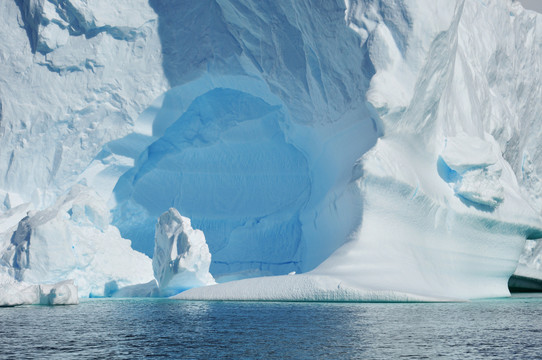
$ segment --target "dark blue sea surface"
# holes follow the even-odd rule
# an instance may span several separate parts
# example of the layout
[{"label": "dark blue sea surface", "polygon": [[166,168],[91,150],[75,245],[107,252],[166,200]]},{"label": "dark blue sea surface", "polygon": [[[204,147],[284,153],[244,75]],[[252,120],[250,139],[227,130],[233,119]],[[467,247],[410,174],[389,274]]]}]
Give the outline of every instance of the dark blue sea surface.
[{"label": "dark blue sea surface", "polygon": [[0,309],[0,359],[40,359],[55,358],[102,359],[113,358],[126,359],[149,358],[202,359],[228,358],[233,359],[314,359],[397,359],[401,358],[426,359],[446,358],[455,359],[533,359],[542,357],[542,294],[519,294],[509,299],[478,301],[463,303],[289,303],[241,302],[190,302],[167,300],[121,300],[99,299],[87,300],[76,306],[29,306]]}]

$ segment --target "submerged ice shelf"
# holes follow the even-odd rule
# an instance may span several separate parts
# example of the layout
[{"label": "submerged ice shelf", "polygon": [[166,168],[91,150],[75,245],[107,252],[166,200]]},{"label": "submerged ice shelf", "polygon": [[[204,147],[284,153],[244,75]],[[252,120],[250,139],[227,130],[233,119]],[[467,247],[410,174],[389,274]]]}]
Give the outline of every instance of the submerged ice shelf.
[{"label": "submerged ice shelf", "polygon": [[246,279],[205,287],[195,288],[181,293],[171,298],[181,300],[220,300],[243,301],[272,301],[333,302],[438,302],[463,301],[456,298],[446,298],[434,296],[426,296],[393,290],[385,289],[373,289],[360,287],[355,284],[350,284],[341,278],[317,275],[309,273],[307,274],[275,276]]},{"label": "submerged ice shelf", "polygon": [[[81,296],[124,294],[172,294],[191,287],[258,276],[266,276],[194,289],[181,293],[182,298],[224,299],[393,301],[484,298],[508,295],[507,282],[515,270],[523,250],[522,269],[538,272],[538,252],[530,241],[542,237],[541,128],[541,17],[510,1],[379,1],[375,0],[250,2],[203,0],[194,3],[149,1],[93,2],[24,0],[0,5],[0,14],[5,21],[0,30],[10,40],[0,46],[0,54],[10,65],[0,70],[0,118],[1,122],[0,195],[4,198],[0,242],[0,265],[13,275],[35,284],[73,278]],[[53,95],[46,98],[36,93],[19,93],[30,83]]]}]

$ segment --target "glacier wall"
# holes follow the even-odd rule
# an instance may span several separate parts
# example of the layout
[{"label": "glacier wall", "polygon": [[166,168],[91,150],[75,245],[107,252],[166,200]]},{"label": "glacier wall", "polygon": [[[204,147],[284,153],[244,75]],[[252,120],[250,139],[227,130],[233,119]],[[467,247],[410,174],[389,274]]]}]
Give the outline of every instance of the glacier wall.
[{"label": "glacier wall", "polygon": [[[541,237],[542,186],[540,182],[541,44],[540,16],[509,0],[416,1],[412,0],[280,1],[257,3],[242,0],[142,1],[16,0],[0,3],[2,43],[0,55],[6,66],[0,68],[0,196],[4,198],[2,223],[3,239],[9,239],[28,210],[54,209],[56,200],[78,182],[93,189],[112,211],[112,223],[136,250],[152,255],[155,219],[173,206],[204,232],[212,255],[211,272],[219,282],[246,277],[302,272],[306,275],[264,279],[257,295],[247,292],[245,298],[288,298],[299,283],[306,292],[296,294],[296,299],[404,299],[465,298],[507,295],[506,281],[514,271],[526,240]],[[190,293],[231,298],[240,285],[222,285]],[[530,241],[521,260],[526,264],[537,256]],[[58,227],[65,223],[51,216]]]}]

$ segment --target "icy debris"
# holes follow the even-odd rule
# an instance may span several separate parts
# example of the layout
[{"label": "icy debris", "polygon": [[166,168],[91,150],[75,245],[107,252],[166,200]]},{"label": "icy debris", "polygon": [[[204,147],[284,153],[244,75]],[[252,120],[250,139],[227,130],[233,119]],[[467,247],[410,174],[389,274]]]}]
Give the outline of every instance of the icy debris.
[{"label": "icy debris", "polygon": [[457,195],[471,202],[494,208],[504,201],[504,189],[499,180],[501,173],[501,169],[491,167],[480,169],[475,169],[465,172],[459,181],[455,184],[454,189]]},{"label": "icy debris", "polygon": [[489,209],[493,209],[504,201],[504,188],[500,180],[502,173],[502,168],[499,162],[499,155],[498,145],[492,142],[463,134],[455,136],[446,138],[446,146],[440,156],[442,161],[441,176],[444,180],[453,184],[453,188],[457,196],[464,200],[469,204],[472,203],[485,206]]},{"label": "icy debris", "polygon": [[155,247],[152,263],[155,277],[158,284],[160,295],[171,296],[190,288],[207,285],[215,284],[214,277],[208,272],[211,261],[211,256],[202,231],[192,228],[190,219],[181,216],[176,209],[172,208],[161,215],[156,226]]},{"label": "icy debris", "polygon": [[4,275],[0,274],[0,307],[23,305],[70,305],[79,304],[77,288],[72,280],[68,280],[53,284],[44,284],[36,285],[15,281]]}]

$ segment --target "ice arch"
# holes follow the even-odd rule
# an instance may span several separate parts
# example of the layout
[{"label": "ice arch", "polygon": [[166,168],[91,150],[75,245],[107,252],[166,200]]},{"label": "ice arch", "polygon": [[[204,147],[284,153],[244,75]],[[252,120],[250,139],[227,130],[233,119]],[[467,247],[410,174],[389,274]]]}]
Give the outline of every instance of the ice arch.
[{"label": "ice arch", "polygon": [[[173,206],[192,220],[194,227],[204,230],[213,258],[211,269],[214,276],[226,275],[226,279],[259,275],[306,271],[316,266],[347,240],[347,236],[359,223],[361,208],[356,197],[344,196],[351,177],[353,164],[376,140],[379,131],[365,107],[349,113],[335,123],[321,126],[296,125],[291,121],[287,110],[276,97],[258,87],[258,82],[249,82],[237,88],[203,86],[203,79],[167,92],[150,117],[145,112],[136,127],[143,133],[147,132],[147,145],[134,166],[121,177],[115,187],[116,206],[113,211],[115,224],[124,236],[132,240],[134,248],[151,255],[154,224],[161,213]],[[239,78],[235,81],[226,78],[223,83],[242,84],[244,80]]]},{"label": "ice arch", "polygon": [[[367,103],[365,95],[373,69],[358,36],[344,24],[345,6],[343,1],[301,2],[218,2],[210,0],[199,2],[181,2],[167,5],[154,1],[149,2],[158,15],[164,72],[172,88],[141,116],[132,134],[106,147],[106,151],[136,159],[135,166],[125,174],[115,187],[114,221],[124,236],[131,239],[135,249],[151,254],[154,223],[161,213],[174,205],[184,215],[192,218],[194,226],[204,230],[213,258],[211,270],[214,276],[233,273],[242,277],[247,276],[307,271],[317,266],[346,241],[361,220],[361,198],[349,194],[353,165],[373,145],[382,132],[377,115]],[[218,216],[213,208],[198,220],[196,208],[188,209],[188,193],[162,201],[155,188],[147,200],[141,198],[147,189],[182,184],[178,179],[166,184],[173,172],[155,170],[172,167],[169,155],[154,163],[161,147],[184,137],[173,135],[174,129],[189,118],[188,108],[221,96],[223,89],[238,90],[248,100],[243,106],[256,106],[259,98],[266,107],[272,107],[273,121],[256,118],[241,122],[229,122],[229,131],[241,133],[249,143],[251,131],[276,133],[275,137],[263,136],[269,145],[260,153],[273,160],[256,162],[249,159],[250,151],[223,153],[219,148],[224,142],[187,147],[182,153],[183,165],[189,165],[187,155],[204,152],[209,156],[242,154],[242,159],[277,177],[263,188],[252,190],[259,197],[249,196],[252,186],[241,187],[244,194],[254,200],[262,211],[252,216],[229,214],[231,220],[210,221]],[[212,191],[202,185],[206,182],[194,180],[200,188],[191,192],[193,197],[211,196]],[[296,166],[296,176],[290,169],[304,161],[306,170]],[[248,202],[239,201],[236,206],[252,209]],[[208,123],[204,139],[216,124]],[[234,114],[237,109],[223,107],[225,113]],[[253,146],[243,145],[254,150],[258,141],[253,139]],[[270,191],[283,195],[263,196]],[[222,188],[230,196],[236,192]],[[214,104],[229,105],[216,99]],[[115,173],[124,173],[120,166]],[[212,168],[221,174],[223,169]]]}]

